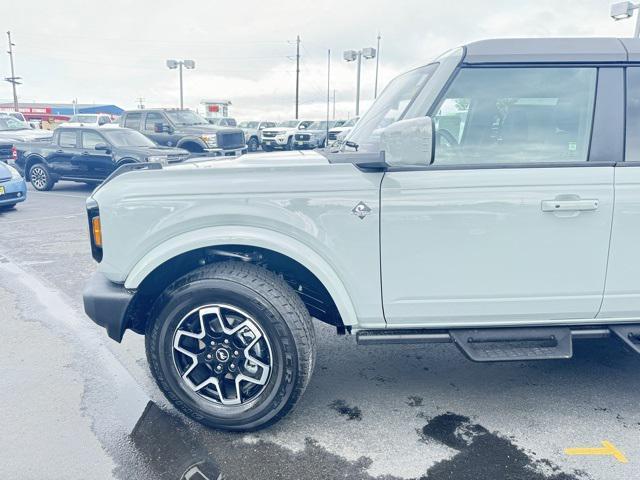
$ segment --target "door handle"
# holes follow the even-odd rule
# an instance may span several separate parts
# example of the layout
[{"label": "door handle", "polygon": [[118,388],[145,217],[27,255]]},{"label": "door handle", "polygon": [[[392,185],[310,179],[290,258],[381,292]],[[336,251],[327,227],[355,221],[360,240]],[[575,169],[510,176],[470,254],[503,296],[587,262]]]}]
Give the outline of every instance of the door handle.
[{"label": "door handle", "polygon": [[83,156],[87,156],[91,154],[87,151],[83,151],[82,154]]},{"label": "door handle", "polygon": [[64,150],[60,149],[61,150],[57,150],[55,153],[61,154],[59,153],[64,153]]},{"label": "door handle", "polygon": [[563,200],[560,199],[556,200],[543,200],[541,203],[542,212],[571,211],[590,211],[597,210],[599,203],[599,199],[579,199]]}]

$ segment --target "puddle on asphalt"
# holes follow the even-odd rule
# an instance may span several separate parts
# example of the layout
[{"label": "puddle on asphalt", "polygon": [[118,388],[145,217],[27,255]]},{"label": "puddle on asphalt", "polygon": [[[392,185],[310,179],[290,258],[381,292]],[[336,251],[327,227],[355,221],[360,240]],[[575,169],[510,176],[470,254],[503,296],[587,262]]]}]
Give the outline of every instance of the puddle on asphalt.
[{"label": "puddle on asphalt", "polygon": [[[367,473],[373,461],[364,455],[353,462],[329,452],[311,437],[307,437],[303,451],[293,451],[271,442],[256,439],[250,435],[211,430],[192,423],[175,414],[164,411],[150,401],[131,435],[132,442],[146,460],[157,480],[192,480],[301,479],[402,480],[395,476],[373,477]],[[432,418],[417,432],[418,439],[426,443],[435,442],[445,445],[457,451],[451,458],[433,464],[424,475],[415,480],[495,480],[499,479],[522,480],[587,480],[588,476],[582,472],[566,473],[546,459],[537,459],[505,438],[471,421],[468,417],[449,412]],[[359,408],[337,401],[328,406],[349,419],[355,409],[361,414]],[[119,476],[129,478],[122,470]]]}]

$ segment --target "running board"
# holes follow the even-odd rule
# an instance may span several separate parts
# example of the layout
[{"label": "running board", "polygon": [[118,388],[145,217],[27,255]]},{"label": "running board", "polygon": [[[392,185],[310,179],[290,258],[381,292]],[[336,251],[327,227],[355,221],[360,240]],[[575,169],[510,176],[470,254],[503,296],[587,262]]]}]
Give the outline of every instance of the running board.
[{"label": "running board", "polygon": [[610,337],[613,332],[640,354],[640,325],[617,325],[590,328],[550,327],[527,327],[472,329],[432,330],[410,329],[384,330],[361,330],[356,333],[356,342],[361,345],[441,343],[455,343],[469,359],[479,362],[537,360],[550,359],[567,359],[572,357],[573,351],[572,347],[573,339],[593,339]]},{"label": "running board", "polygon": [[637,353],[640,353],[640,325],[617,325],[609,327],[612,331],[623,341],[629,346]]}]

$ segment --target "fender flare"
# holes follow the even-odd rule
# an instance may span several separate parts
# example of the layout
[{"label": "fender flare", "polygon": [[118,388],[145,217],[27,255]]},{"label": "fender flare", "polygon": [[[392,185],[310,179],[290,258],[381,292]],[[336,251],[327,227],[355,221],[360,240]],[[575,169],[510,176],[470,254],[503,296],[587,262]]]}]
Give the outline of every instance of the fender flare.
[{"label": "fender flare", "polygon": [[331,296],[342,318],[344,325],[357,325],[357,315],[351,298],[341,279],[330,264],[314,250],[298,240],[280,233],[266,229],[240,226],[236,227],[226,227],[208,227],[175,236],[156,246],[139,259],[130,271],[124,283],[126,289],[135,290],[150,273],[167,261],[181,254],[201,248],[212,247],[232,244],[269,249],[287,256],[298,262],[314,274],[325,287]]},{"label": "fender flare", "polygon": [[48,163],[44,157],[39,154],[35,153],[29,153],[25,155],[24,166],[24,176],[25,180],[29,179],[29,172],[32,165],[36,163],[43,163],[46,167],[50,167],[49,163]]},{"label": "fender flare", "polygon": [[176,143],[175,148],[185,148],[181,146],[185,144],[186,143],[193,143],[198,145],[204,150],[208,149],[209,147],[205,144],[203,140],[198,137],[194,136],[186,136],[182,138]]}]

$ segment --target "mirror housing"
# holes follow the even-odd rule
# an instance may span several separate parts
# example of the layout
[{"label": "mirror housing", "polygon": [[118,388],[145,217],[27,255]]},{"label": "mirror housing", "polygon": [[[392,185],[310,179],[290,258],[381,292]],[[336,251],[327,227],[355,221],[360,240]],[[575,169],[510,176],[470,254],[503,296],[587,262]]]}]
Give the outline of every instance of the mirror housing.
[{"label": "mirror housing", "polygon": [[157,133],[171,133],[171,126],[166,124],[164,124],[161,122],[157,122],[155,123],[154,124],[154,132]]},{"label": "mirror housing", "polygon": [[425,116],[396,122],[388,126],[381,132],[380,141],[380,146],[384,154],[385,162],[390,166],[425,166],[431,164],[433,160],[435,143],[434,138],[435,130],[433,120],[430,116]]},{"label": "mirror housing", "polygon": [[109,150],[109,146],[106,144],[102,143],[99,143],[94,146],[94,148],[95,150],[100,151],[107,151]]}]

